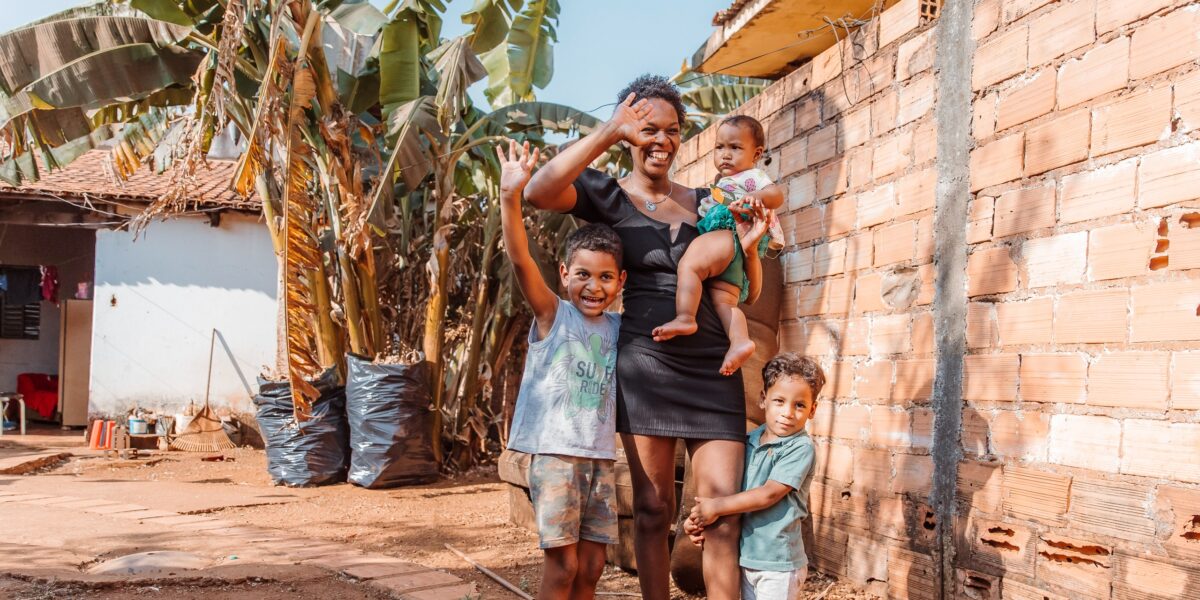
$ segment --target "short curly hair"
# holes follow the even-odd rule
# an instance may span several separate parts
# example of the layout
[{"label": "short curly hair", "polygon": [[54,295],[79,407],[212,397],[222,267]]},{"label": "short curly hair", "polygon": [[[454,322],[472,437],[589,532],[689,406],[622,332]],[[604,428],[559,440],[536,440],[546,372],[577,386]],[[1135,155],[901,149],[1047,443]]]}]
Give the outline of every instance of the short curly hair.
[{"label": "short curly hair", "polygon": [[818,397],[826,382],[825,374],[817,362],[811,358],[795,353],[782,353],[770,359],[762,369],[762,378],[764,382],[764,390],[768,390],[777,382],[786,377],[792,377],[804,380],[812,391],[812,396],[814,400]]},{"label": "short curly hair", "polygon": [[658,99],[665,100],[673,106],[677,113],[680,126],[684,124],[686,116],[686,110],[678,87],[666,77],[659,75],[643,74],[634,80],[619,92],[617,99],[621,103],[631,93],[635,94],[635,101],[644,98]]},{"label": "short curly hair", "polygon": [[728,125],[745,129],[750,132],[752,138],[756,146],[761,147],[765,147],[765,133],[762,124],[756,119],[747,115],[735,115],[724,118],[720,123],[721,126]]},{"label": "short curly hair", "polygon": [[614,257],[619,268],[623,268],[623,245],[620,238],[613,229],[606,225],[598,223],[592,223],[583,226],[571,233],[566,240],[564,264],[571,265],[576,253],[580,250],[587,250],[606,253]]}]

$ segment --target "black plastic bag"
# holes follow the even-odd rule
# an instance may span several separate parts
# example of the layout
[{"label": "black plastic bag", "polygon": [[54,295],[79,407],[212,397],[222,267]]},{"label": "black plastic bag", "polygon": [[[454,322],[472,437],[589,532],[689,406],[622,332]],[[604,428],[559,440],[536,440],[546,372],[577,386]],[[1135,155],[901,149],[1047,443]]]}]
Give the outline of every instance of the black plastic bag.
[{"label": "black plastic bag", "polygon": [[275,484],[296,487],[318,486],[345,481],[348,467],[348,429],[345,416],[345,389],[337,383],[336,373],[330,369],[313,383],[321,395],[313,404],[311,419],[298,423],[294,417],[291,388],[288,382],[274,382],[259,378],[260,392],[253,398],[257,408],[256,420],[266,443],[267,468]]},{"label": "black plastic bag", "polygon": [[346,394],[350,436],[351,459],[349,482],[367,488],[382,488],[423,483],[436,479],[438,471],[432,452],[430,398],[427,370],[423,361],[410,365],[380,365],[349,354]]}]

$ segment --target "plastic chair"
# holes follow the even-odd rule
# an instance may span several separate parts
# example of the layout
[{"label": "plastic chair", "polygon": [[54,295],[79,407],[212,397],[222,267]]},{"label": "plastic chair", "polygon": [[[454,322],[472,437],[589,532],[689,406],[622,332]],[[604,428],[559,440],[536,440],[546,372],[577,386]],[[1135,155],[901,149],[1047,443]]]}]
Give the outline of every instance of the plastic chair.
[{"label": "plastic chair", "polygon": [[[14,401],[19,404],[19,426],[21,435],[26,435],[26,408],[23,395],[14,393],[5,393],[0,395],[0,421],[8,422],[3,418],[6,416],[9,403]],[[4,432],[4,427],[0,423],[0,437]]]}]

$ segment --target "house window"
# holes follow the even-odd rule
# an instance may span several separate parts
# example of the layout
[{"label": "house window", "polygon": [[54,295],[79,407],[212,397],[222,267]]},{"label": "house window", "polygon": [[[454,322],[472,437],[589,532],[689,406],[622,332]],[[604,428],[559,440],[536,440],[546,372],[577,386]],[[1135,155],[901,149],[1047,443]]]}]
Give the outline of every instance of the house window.
[{"label": "house window", "polygon": [[40,334],[40,295],[29,288],[32,282],[40,282],[40,270],[35,267],[12,267],[0,266],[0,275],[3,291],[0,295],[0,338],[37,340]]}]

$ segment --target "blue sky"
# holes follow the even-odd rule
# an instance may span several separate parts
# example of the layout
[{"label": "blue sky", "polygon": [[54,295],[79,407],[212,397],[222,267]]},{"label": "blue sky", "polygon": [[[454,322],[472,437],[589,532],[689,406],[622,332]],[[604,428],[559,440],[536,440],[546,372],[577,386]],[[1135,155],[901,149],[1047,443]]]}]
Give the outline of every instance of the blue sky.
[{"label": "blue sky", "polygon": [[[546,90],[537,90],[539,100],[561,103],[583,110],[589,110],[614,101],[616,93],[629,81],[641,73],[676,74],[685,56],[689,57],[712,32],[711,19],[716,11],[729,6],[731,0],[560,0],[562,11],[558,28],[559,42],[555,47],[555,76]],[[27,22],[78,4],[79,0],[41,0],[34,2],[4,0],[5,8],[0,13],[0,31],[8,31]],[[449,4],[443,34],[448,37],[462,33],[466,28],[459,19],[459,15],[473,4],[473,0],[452,0]],[[593,112],[602,119],[611,113],[611,106]],[[384,4],[384,0],[371,0],[378,5]]]}]

